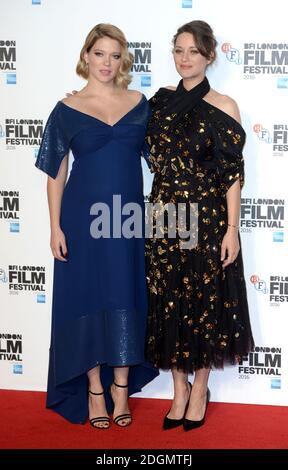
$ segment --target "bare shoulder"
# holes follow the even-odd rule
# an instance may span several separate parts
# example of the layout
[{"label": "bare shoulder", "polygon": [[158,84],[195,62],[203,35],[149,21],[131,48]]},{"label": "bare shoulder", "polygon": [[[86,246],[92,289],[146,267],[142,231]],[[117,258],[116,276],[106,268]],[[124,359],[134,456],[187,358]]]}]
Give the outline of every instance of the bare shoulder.
[{"label": "bare shoulder", "polygon": [[173,86],[168,86],[164,87],[164,88],[175,91],[177,87]]},{"label": "bare shoulder", "polygon": [[135,96],[137,98],[138,96],[138,98],[142,96],[142,93],[137,90],[127,90],[129,95],[131,96]]},{"label": "bare shoulder", "polygon": [[73,99],[74,97],[72,96],[71,98],[70,96],[68,97],[62,98],[60,101],[65,104],[70,105],[72,102],[73,104],[75,100]]},{"label": "bare shoulder", "polygon": [[64,98],[60,100],[61,102],[69,106],[73,106],[73,105],[78,103],[79,102],[79,98],[81,98],[78,93],[75,95],[69,95],[69,96]]},{"label": "bare shoulder", "polygon": [[142,93],[137,90],[127,90],[129,98],[130,98],[133,103],[138,103],[141,99],[143,95]]},{"label": "bare shoulder", "polygon": [[220,109],[229,115],[241,124],[241,120],[240,113],[238,106],[235,100],[228,96],[224,95],[221,96],[223,96],[222,103],[222,107],[219,106]]},{"label": "bare shoulder", "polygon": [[241,124],[241,119],[239,109],[237,104],[235,100],[232,98],[226,95],[224,95],[214,90],[211,90],[211,94],[209,93],[207,101],[224,112],[229,115]]}]

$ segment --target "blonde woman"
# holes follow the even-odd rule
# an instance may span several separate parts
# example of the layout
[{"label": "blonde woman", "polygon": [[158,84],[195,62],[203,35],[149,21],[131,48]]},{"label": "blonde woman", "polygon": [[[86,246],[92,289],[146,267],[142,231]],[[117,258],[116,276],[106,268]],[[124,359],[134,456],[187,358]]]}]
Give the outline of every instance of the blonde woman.
[{"label": "blonde woman", "polygon": [[[144,242],[142,236],[125,237],[121,230],[125,217],[121,209],[126,204],[134,203],[143,209],[143,193],[140,155],[144,140],[149,112],[149,104],[141,93],[126,89],[131,80],[129,73],[133,60],[127,49],[127,41],[121,30],[110,24],[98,24],[89,33],[80,54],[76,72],[88,82],[80,92],[57,103],[47,122],[36,166],[48,174],[48,198],[51,227],[51,249],[55,258],[51,341],[48,383],[47,406],[74,423],[84,423],[88,415],[92,427],[106,430],[110,425],[109,413],[114,407],[113,418],[115,424],[125,427],[133,421],[128,404],[128,395],[134,393],[159,373],[144,363],[144,345],[147,308],[144,259]],[[72,149],[74,161],[67,183],[68,153]],[[120,232],[109,224],[116,220],[120,221]],[[103,217],[100,222],[94,217],[100,213]],[[113,208],[116,198],[118,206]]]}]

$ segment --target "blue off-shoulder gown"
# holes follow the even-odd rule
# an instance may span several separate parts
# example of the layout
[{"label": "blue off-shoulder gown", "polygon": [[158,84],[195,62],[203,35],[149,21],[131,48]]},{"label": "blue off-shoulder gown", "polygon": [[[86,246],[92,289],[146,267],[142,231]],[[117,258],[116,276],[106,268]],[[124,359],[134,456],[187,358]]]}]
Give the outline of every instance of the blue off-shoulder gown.
[{"label": "blue off-shoulder gown", "polygon": [[[108,412],[112,407],[111,398],[107,391],[113,380],[113,366],[130,366],[129,379],[129,395],[139,391],[147,383],[157,376],[159,372],[144,361],[144,345],[146,329],[147,301],[144,256],[144,237],[125,238],[118,229],[113,238],[113,216],[119,219],[119,213],[113,209],[113,195],[121,198],[121,205],[135,201],[143,209],[143,186],[141,156],[149,113],[149,104],[143,94],[141,101],[115,124],[111,126],[94,117],[71,108],[59,101],[48,118],[37,160],[35,165],[54,179],[57,175],[61,161],[71,148],[74,156],[73,166],[63,193],[60,224],[66,238],[68,252],[67,263],[55,259],[52,314],[52,326],[47,395],[47,406],[74,423],[84,423],[88,415],[88,370],[101,364],[101,376]],[[90,234],[91,223],[96,216],[90,214],[91,206],[98,202],[105,203],[110,211],[110,238],[95,238]],[[122,215],[122,224],[128,216]]]}]

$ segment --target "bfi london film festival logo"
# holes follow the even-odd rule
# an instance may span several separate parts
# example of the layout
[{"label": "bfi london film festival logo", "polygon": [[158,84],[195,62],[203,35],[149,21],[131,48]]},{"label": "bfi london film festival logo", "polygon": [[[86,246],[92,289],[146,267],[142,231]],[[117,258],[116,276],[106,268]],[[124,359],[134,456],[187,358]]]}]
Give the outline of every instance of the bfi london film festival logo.
[{"label": "bfi london film festival logo", "polygon": [[269,298],[270,306],[273,307],[279,307],[284,304],[288,302],[288,276],[278,275],[270,275],[268,284],[265,279],[261,279],[256,273],[250,277],[250,282],[254,287],[255,290],[260,294],[268,294]]},{"label": "bfi london film festival logo", "polygon": [[281,389],[281,378],[282,356],[282,347],[262,346],[255,346],[251,352],[247,356],[243,358],[238,367],[239,378],[244,379],[250,379],[252,376],[259,375],[266,377],[270,379],[270,387],[273,389]]},{"label": "bfi london film festival logo", "polygon": [[230,62],[242,66],[243,75],[245,79],[254,79],[260,76],[272,76],[277,78],[277,88],[288,88],[288,80],[287,76],[288,72],[288,43],[263,43],[249,42],[244,43],[241,50],[227,42],[222,44],[221,48],[222,52],[226,55],[226,59]]},{"label": "bfi london film festival logo", "polygon": [[[46,302],[46,271],[44,266],[8,265],[8,270],[0,269],[0,280],[8,286],[9,293],[12,295],[27,294],[27,295],[31,293],[35,294],[36,302],[41,304]],[[1,272],[2,274],[2,280],[1,277]]]},{"label": "bfi london film festival logo", "polygon": [[22,334],[14,333],[0,333],[0,361],[11,362],[12,364],[12,368],[13,374],[23,374],[23,369],[22,361],[23,341]]},{"label": "bfi london film festival logo", "polygon": [[0,72],[3,73],[5,85],[16,85],[16,40],[4,40],[0,39]]},{"label": "bfi london film festival logo", "polygon": [[276,275],[271,275],[270,278],[270,302],[273,303],[273,306],[278,306],[284,303],[288,303],[288,276]]},{"label": "bfi london film festival logo", "polygon": [[128,46],[129,50],[133,55],[134,59],[131,71],[134,77],[138,82],[138,86],[144,88],[151,87],[151,81],[152,73],[151,66],[152,42],[136,41],[134,42],[128,42]]},{"label": "bfi london film festival logo", "polygon": [[285,226],[284,222],[285,218],[285,199],[267,198],[262,198],[258,197],[252,198],[247,197],[245,198],[241,198],[240,221],[240,231],[243,233],[251,233],[255,230],[268,230],[272,231],[273,242],[284,242],[284,234]]},{"label": "bfi london film festival logo", "polygon": [[19,212],[19,202],[20,200],[19,191],[9,190],[0,190],[0,224],[2,221],[9,224],[9,229],[11,233],[20,233]]},{"label": "bfi london film festival logo", "polygon": [[44,125],[44,121],[40,119],[10,118],[6,118],[4,124],[0,125],[0,136],[4,141],[6,145],[6,150],[15,150],[21,146],[30,147],[34,148],[34,155],[37,156],[37,155],[43,134]]},{"label": "bfi london film festival logo", "polygon": [[263,126],[263,125],[258,123],[253,126],[253,130],[256,135],[260,141],[266,144],[272,144],[273,156],[282,157],[288,154],[288,124],[282,123],[274,123],[272,131]]}]

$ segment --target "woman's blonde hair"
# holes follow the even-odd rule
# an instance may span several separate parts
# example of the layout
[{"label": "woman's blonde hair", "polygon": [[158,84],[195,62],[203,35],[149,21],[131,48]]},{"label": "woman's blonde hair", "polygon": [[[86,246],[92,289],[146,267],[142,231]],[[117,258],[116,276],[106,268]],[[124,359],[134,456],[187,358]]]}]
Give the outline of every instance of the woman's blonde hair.
[{"label": "woman's blonde hair", "polygon": [[133,77],[129,74],[133,63],[134,57],[128,50],[127,41],[123,32],[115,25],[101,23],[92,28],[92,29],[89,33],[81,50],[79,60],[76,69],[76,73],[85,79],[87,79],[89,74],[88,70],[88,66],[85,61],[84,56],[85,52],[89,52],[99,38],[108,37],[119,42],[122,51],[121,58],[121,65],[115,80],[116,85],[125,88],[127,88]]}]

